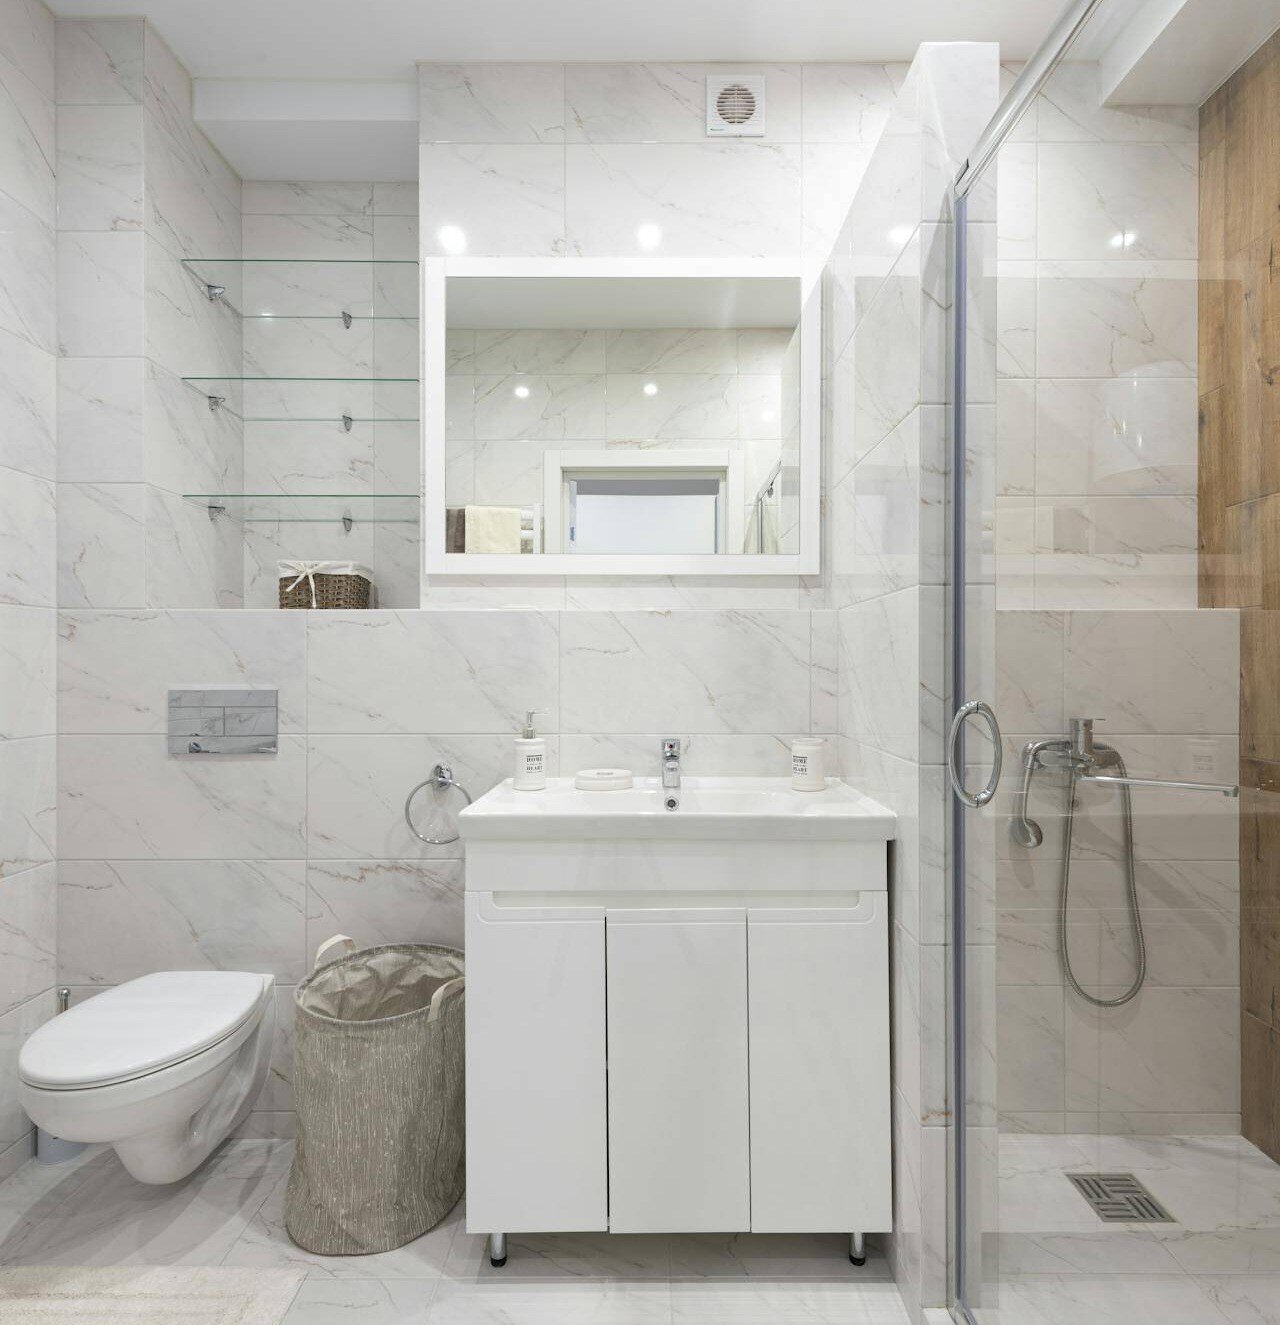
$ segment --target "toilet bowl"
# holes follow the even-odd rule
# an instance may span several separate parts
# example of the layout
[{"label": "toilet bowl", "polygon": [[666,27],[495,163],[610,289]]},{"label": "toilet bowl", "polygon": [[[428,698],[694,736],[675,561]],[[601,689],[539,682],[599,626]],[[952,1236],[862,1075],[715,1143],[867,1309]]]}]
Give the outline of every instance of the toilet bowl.
[{"label": "toilet bowl", "polygon": [[194,1170],[247,1114],[264,1083],[269,1066],[275,1021],[273,976],[243,972],[201,971],[158,973],[135,979],[87,1000],[45,1024],[27,1039],[19,1055],[20,1102],[32,1121],[63,1140],[110,1143],[131,1175],[146,1183],[172,1183]]}]

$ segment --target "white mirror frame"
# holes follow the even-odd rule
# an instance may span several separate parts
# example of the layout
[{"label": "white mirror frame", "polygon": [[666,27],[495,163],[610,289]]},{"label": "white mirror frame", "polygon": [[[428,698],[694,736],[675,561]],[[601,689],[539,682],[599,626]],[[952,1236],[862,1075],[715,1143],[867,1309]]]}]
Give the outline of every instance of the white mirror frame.
[{"label": "white mirror frame", "polygon": [[800,551],[793,554],[600,554],[549,553],[522,555],[449,553],[445,551],[446,387],[447,282],[450,277],[691,279],[800,278],[800,272],[792,263],[763,259],[460,258],[425,257],[422,261],[422,426],[424,491],[421,527],[424,574],[460,576],[602,576],[707,576],[814,575],[820,572],[821,414],[821,290],[811,292],[801,310],[800,395]]}]

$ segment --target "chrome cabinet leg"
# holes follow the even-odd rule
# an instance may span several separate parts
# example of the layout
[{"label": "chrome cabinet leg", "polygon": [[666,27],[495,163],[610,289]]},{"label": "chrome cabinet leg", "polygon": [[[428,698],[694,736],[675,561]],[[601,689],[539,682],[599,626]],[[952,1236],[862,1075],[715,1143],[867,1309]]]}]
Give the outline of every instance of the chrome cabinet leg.
[{"label": "chrome cabinet leg", "polygon": [[502,1233],[491,1233],[489,1237],[489,1256],[491,1265],[496,1268],[502,1267],[507,1262],[507,1242],[506,1235]]},{"label": "chrome cabinet leg", "polygon": [[850,1234],[850,1242],[849,1259],[855,1265],[860,1266],[865,1264],[866,1258],[864,1233],[856,1232]]}]

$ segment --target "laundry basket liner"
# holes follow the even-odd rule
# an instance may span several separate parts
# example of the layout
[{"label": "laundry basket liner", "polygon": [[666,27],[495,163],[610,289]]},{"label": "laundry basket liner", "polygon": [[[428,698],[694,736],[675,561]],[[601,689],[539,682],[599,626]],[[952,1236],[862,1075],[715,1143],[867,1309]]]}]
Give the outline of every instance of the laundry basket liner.
[{"label": "laundry basket liner", "polygon": [[349,1255],[386,1251],[415,1239],[446,1216],[462,1195],[464,1184],[464,995],[445,997],[432,1021],[431,1000],[441,986],[464,975],[463,952],[446,946],[405,944],[363,949],[320,967],[298,987],[295,1003],[294,1087],[298,1134],[286,1196],[285,1226],[296,1244],[315,1253]]}]

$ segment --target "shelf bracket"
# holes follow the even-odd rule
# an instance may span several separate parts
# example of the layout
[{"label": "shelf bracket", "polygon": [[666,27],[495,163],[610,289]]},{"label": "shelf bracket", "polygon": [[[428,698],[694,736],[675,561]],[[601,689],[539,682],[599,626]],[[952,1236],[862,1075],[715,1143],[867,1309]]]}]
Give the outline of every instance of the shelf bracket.
[{"label": "shelf bracket", "polygon": [[354,421],[353,416],[344,413],[341,417],[341,419],[345,432],[350,433],[352,430]]},{"label": "shelf bracket", "polygon": [[226,401],[226,397],[217,395],[209,394],[207,398],[210,410],[217,411],[220,407],[224,405]]},{"label": "shelf bracket", "polygon": [[227,513],[227,508],[225,504],[215,503],[208,503],[207,508],[208,517],[213,523],[218,517]]},{"label": "shelf bracket", "polygon": [[205,289],[207,297],[210,302],[216,302],[222,299],[226,292],[226,287],[223,285],[205,282]]},{"label": "shelf bracket", "polygon": [[341,518],[341,522],[346,533],[350,533],[354,525],[353,517],[348,513],[344,513]]},{"label": "shelf bracket", "polygon": [[345,329],[351,329],[353,322],[353,316],[349,311],[343,310],[341,314],[342,321]]}]

